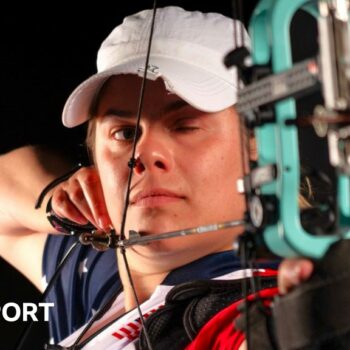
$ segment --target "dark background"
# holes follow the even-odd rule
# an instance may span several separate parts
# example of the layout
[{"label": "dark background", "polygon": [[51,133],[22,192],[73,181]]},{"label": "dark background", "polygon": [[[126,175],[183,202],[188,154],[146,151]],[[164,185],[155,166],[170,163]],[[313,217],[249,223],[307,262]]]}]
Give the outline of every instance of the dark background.
[{"label": "dark background", "polygon": [[[64,102],[71,91],[83,80],[95,72],[95,58],[100,43],[122,18],[139,10],[152,7],[152,1],[135,1],[131,4],[121,2],[112,4],[101,0],[90,5],[85,4],[73,10],[71,4],[58,2],[38,7],[34,4],[24,7],[14,2],[1,11],[0,28],[0,43],[1,47],[0,62],[0,108],[1,112],[0,123],[0,153],[4,153],[17,147],[28,144],[42,144],[77,151],[77,145],[82,143],[84,138],[84,127],[68,130],[61,126],[60,118]],[[4,261],[0,260],[1,287],[0,292],[0,306],[7,302],[36,302],[40,297],[35,289]],[[295,59],[311,56],[316,50],[315,27],[305,15],[300,15],[297,24],[293,24],[293,39]],[[206,6],[193,1],[158,1],[158,6],[173,4],[181,6],[189,10],[215,11],[231,16],[232,12],[230,1],[218,1]],[[4,322],[0,317],[0,350],[12,349],[24,325],[19,322],[12,323]],[[25,349],[41,349],[42,342],[46,335],[45,324],[34,326],[34,333]],[[256,1],[244,1],[244,19],[246,24]],[[305,157],[312,157],[313,149],[305,147],[309,150]]]}]

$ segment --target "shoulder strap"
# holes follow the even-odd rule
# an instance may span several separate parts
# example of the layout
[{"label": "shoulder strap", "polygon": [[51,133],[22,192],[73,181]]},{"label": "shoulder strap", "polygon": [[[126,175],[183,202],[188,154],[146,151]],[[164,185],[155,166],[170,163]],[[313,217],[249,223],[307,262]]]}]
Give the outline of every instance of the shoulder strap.
[{"label": "shoulder strap", "polygon": [[[242,298],[242,285],[243,279],[237,280],[206,280],[194,281],[181,284],[173,288],[167,295],[165,306],[150,316],[146,321],[146,325],[150,338],[152,344],[154,344],[154,350],[162,349],[183,350],[195,337],[201,328],[217,313],[226,307]],[[276,277],[260,277],[261,281],[261,289],[276,286]],[[143,332],[141,332],[139,343],[139,350],[147,349],[146,341]],[[249,289],[249,294],[251,291],[250,278],[248,281]]]}]

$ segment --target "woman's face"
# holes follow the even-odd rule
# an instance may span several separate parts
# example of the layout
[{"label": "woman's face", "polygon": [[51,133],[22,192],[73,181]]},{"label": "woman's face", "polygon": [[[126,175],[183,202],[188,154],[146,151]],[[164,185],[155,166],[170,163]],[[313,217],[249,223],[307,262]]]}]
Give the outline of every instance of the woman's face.
[{"label": "woman's face", "polygon": [[[159,79],[155,81],[147,81],[140,126],[141,131],[136,148],[137,165],[132,176],[130,202],[127,216],[125,233],[134,230],[146,235],[154,235],[175,230],[242,218],[244,213],[244,197],[236,191],[236,180],[242,176],[242,166],[238,117],[233,108],[214,113],[202,112],[190,106],[177,96],[166,91],[163,81]],[[132,150],[132,140],[135,128],[141,79],[132,75],[123,75],[110,78],[101,94],[97,110],[95,157],[101,180],[108,211],[116,231],[120,232],[120,227],[129,170],[128,165]],[[233,229],[166,240],[152,243],[146,246],[135,246],[127,251],[130,257],[137,261],[136,265],[160,268],[173,268],[202,256],[219,251],[231,249],[234,239],[241,230]]]}]

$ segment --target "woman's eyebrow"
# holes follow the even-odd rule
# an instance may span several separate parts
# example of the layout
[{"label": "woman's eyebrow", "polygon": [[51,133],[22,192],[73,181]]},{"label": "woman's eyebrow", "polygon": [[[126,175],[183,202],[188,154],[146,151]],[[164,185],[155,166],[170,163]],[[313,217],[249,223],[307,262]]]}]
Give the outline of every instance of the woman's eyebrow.
[{"label": "woman's eyebrow", "polygon": [[116,117],[131,118],[131,117],[135,118],[136,117],[136,113],[133,111],[129,110],[117,109],[115,108],[111,108],[107,110],[101,115],[104,117],[109,117],[107,116]]},{"label": "woman's eyebrow", "polygon": [[[110,116],[112,117],[131,118],[136,118],[136,112],[132,110],[120,109],[118,109],[113,107],[106,110],[102,115],[102,117],[106,117]],[[168,104],[164,107],[162,113],[167,114],[175,112],[181,109],[189,106],[189,104],[183,100],[177,100]]]},{"label": "woman's eyebrow", "polygon": [[183,108],[189,106],[189,104],[183,100],[177,100],[175,101],[170,103],[164,107],[163,112],[165,114],[174,112]]}]

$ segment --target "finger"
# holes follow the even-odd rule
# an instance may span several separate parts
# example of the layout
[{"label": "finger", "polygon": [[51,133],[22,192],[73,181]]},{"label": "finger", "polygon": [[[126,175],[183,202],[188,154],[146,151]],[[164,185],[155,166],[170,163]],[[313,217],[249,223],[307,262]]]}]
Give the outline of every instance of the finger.
[{"label": "finger", "polygon": [[91,211],[94,218],[97,223],[98,227],[105,231],[109,231],[112,224],[109,216],[105,202],[102,188],[99,177],[96,171],[92,170],[84,173],[83,175],[78,178],[79,183],[84,193],[85,198]]},{"label": "finger", "polygon": [[86,198],[87,195],[82,188],[78,180],[73,177],[68,182],[64,187],[64,189],[68,196],[70,201],[81,214],[92,224],[96,227],[99,227],[93,215],[89,205]]},{"label": "finger", "polygon": [[301,283],[306,280],[311,276],[313,269],[313,264],[310,260],[304,259],[285,259],[281,264],[279,268],[278,277],[278,286],[280,294],[285,294],[290,291]]},{"label": "finger", "polygon": [[75,206],[70,200],[68,194],[61,188],[54,191],[52,198],[52,209],[59,217],[67,219],[82,225],[87,224],[88,220]]}]

